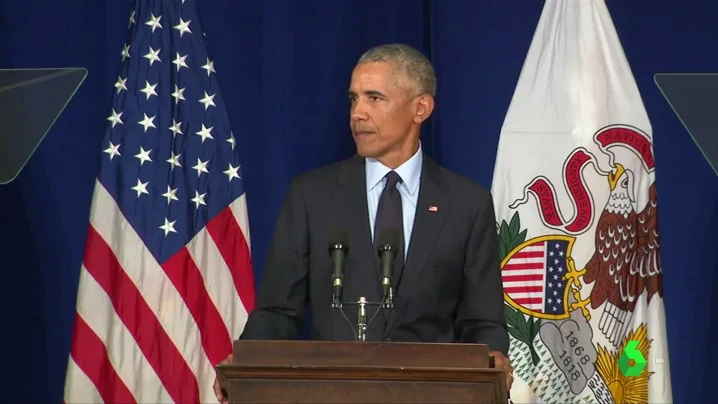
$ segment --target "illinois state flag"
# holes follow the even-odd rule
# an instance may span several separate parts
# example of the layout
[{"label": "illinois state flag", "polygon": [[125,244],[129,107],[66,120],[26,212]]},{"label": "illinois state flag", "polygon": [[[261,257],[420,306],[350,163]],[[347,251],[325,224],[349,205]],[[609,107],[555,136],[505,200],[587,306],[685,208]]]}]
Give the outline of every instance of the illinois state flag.
[{"label": "illinois state flag", "polygon": [[515,402],[671,403],[672,399],[666,338],[655,177],[656,168],[652,144],[652,128],[604,0],[547,0],[537,27],[501,131],[492,189],[496,207],[507,318],[511,339],[510,356],[517,380],[510,394]]},{"label": "illinois state flag", "polygon": [[245,194],[238,152],[216,76],[216,68],[207,50],[195,0],[137,0],[129,21],[128,41],[118,52],[119,66],[102,146],[100,170],[95,185],[84,258],[82,262],[71,351],[66,376],[65,403],[171,403],[217,402],[213,392],[214,366],[231,353],[233,339],[239,337],[255,301]]}]

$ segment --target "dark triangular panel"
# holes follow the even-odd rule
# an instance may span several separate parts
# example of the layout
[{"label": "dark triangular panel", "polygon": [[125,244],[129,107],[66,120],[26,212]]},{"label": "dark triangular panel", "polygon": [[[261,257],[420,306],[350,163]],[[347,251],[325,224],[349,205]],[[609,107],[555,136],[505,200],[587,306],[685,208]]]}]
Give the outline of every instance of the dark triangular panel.
[{"label": "dark triangular panel", "polygon": [[8,183],[18,175],[74,94],[86,76],[87,70],[83,68],[63,68],[59,69],[34,69],[0,70],[0,184]]},{"label": "dark triangular panel", "polygon": [[672,74],[656,74],[654,79],[659,88],[714,171],[718,174],[718,74],[703,74],[676,73]]}]

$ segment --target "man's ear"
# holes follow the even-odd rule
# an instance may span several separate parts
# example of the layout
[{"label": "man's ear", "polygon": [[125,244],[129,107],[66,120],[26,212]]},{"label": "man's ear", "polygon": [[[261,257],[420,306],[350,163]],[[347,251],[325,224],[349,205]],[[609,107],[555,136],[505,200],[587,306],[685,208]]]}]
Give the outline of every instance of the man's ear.
[{"label": "man's ear", "polygon": [[416,124],[420,124],[424,122],[432,113],[434,109],[435,103],[434,99],[431,95],[425,94],[419,97],[416,107],[414,117],[414,121]]}]

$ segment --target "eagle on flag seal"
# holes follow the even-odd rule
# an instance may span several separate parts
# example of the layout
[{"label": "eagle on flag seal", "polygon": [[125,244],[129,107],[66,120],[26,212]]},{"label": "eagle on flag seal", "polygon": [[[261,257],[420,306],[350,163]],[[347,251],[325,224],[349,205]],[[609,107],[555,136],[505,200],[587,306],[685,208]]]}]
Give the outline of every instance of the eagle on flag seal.
[{"label": "eagle on flag seal", "polygon": [[649,200],[642,212],[637,212],[634,185],[634,173],[616,162],[615,169],[608,176],[610,191],[607,203],[597,223],[595,235],[595,251],[582,272],[585,283],[595,283],[590,295],[591,308],[596,309],[606,302],[599,323],[599,328],[609,341],[616,346],[620,344],[630,324],[631,316],[640,295],[646,290],[648,303],[656,293],[662,298],[662,272],[659,251],[656,186],[654,181],[649,188]]}]

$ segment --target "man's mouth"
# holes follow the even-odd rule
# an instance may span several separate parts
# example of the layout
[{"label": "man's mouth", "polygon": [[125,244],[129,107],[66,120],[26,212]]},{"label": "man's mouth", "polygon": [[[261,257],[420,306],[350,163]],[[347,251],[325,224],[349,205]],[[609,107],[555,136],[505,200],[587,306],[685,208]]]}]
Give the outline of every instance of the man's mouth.
[{"label": "man's mouth", "polygon": [[376,133],[372,130],[357,130],[354,132],[355,136],[365,136],[370,135]]}]

